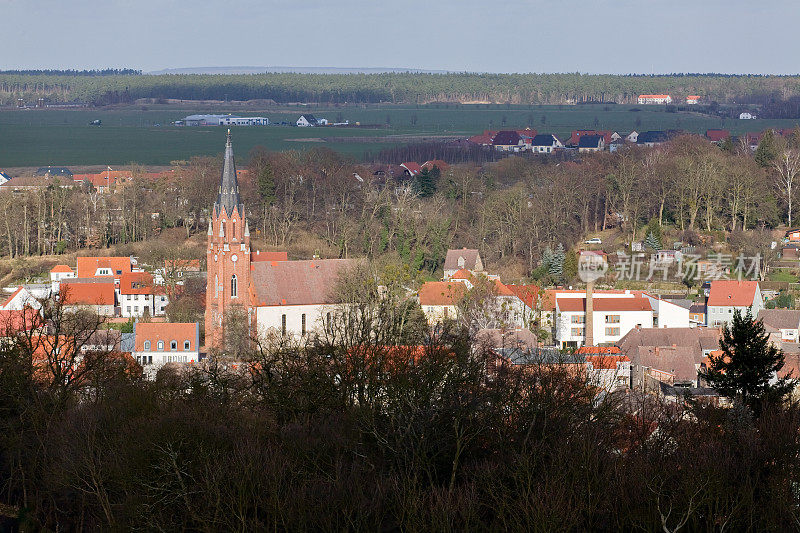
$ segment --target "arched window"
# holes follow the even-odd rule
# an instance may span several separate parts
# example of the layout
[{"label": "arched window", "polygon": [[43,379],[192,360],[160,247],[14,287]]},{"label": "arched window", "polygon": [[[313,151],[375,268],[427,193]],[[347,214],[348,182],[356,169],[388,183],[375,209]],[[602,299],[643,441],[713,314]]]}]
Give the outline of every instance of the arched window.
[{"label": "arched window", "polygon": [[223,237],[225,236],[225,222],[224,220],[220,222],[220,236]]},{"label": "arched window", "polygon": [[237,277],[238,276],[234,275],[231,278],[231,297],[237,297],[237,288],[238,290],[237,283]]},{"label": "arched window", "polygon": [[185,339],[183,349],[184,347],[184,351],[190,351],[190,345],[191,345],[189,340],[186,340]]},{"label": "arched window", "polygon": [[177,351],[177,341],[173,340],[170,343],[170,350],[173,351]]},{"label": "arched window", "polygon": [[144,343],[144,351],[150,351],[151,349],[151,341],[147,340]]},{"label": "arched window", "polygon": [[164,342],[160,340],[157,344],[157,348],[159,351],[163,351],[164,349]]},{"label": "arched window", "polygon": [[232,222],[232,226],[231,237],[232,239],[236,239],[236,222],[234,219]]},{"label": "arched window", "polygon": [[218,275],[215,275],[215,280],[214,284],[215,298],[218,297],[219,291],[219,284]]}]

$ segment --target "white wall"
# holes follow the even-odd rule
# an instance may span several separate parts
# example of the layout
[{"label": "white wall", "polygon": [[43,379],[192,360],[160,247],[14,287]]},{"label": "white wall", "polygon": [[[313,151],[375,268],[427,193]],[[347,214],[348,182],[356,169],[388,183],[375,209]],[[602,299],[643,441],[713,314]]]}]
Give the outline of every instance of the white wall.
[{"label": "white wall", "polygon": [[[630,331],[638,326],[645,328],[652,327],[653,311],[593,311],[593,341],[594,345],[603,344],[612,344],[617,342]],[[585,324],[572,324],[572,316],[586,316],[582,310],[573,312],[559,312],[556,327],[556,341],[560,343],[575,342],[578,347],[582,346],[585,341]],[[606,323],[606,315],[620,315],[619,323]],[[578,336],[572,336],[572,327],[580,327],[584,326],[584,335]],[[606,334],[606,328],[619,328],[619,335]]]},{"label": "white wall", "polygon": [[683,328],[690,327],[689,316],[689,310],[670,302],[656,298],[648,294],[644,294],[649,300],[657,318],[658,328]]},{"label": "white wall", "polygon": [[271,332],[280,334],[282,329],[282,316],[286,315],[286,335],[300,336],[302,329],[302,315],[306,315],[306,333],[321,331],[324,326],[328,311],[333,316],[336,310],[334,305],[316,304],[318,305],[296,305],[274,306],[263,306],[256,309],[257,330],[259,334],[265,334]]}]

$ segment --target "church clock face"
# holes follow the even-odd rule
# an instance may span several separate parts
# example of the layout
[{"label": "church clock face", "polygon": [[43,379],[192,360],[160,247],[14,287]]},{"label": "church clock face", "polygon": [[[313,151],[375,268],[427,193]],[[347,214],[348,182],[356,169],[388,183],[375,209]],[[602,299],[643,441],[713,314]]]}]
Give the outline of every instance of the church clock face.
[{"label": "church clock face", "polygon": [[236,254],[233,254],[231,257],[232,262],[234,262],[234,263],[238,261],[238,258]]}]

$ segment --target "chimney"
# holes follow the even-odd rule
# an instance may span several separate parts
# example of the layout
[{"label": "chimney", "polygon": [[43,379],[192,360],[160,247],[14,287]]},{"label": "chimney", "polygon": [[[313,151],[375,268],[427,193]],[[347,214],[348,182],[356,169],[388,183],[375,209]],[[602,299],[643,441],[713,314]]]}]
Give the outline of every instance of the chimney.
[{"label": "chimney", "polygon": [[594,281],[588,281],[586,287],[586,298],[585,321],[585,340],[584,345],[591,346],[594,344],[593,333],[593,291]]}]

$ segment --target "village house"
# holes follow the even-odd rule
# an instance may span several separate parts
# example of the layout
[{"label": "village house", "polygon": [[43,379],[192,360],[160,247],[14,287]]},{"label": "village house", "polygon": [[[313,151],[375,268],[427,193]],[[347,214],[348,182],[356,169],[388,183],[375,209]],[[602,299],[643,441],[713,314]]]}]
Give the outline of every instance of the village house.
[{"label": "village house", "polygon": [[60,283],[59,297],[65,309],[69,311],[88,310],[104,317],[115,317],[115,282],[111,279],[75,279],[65,280]]},{"label": "village house", "polygon": [[730,131],[723,129],[707,129],[705,136],[709,141],[717,143],[722,142],[730,138]]},{"label": "village house", "polygon": [[483,262],[477,249],[471,249],[464,248],[460,249],[450,249],[447,251],[443,269],[444,273],[443,279],[447,281],[458,271],[464,269],[474,274],[484,272]]},{"label": "village house", "polygon": [[695,105],[699,104],[701,97],[696,95],[691,95],[686,97],[685,103],[688,105]]},{"label": "village house", "polygon": [[296,126],[301,127],[312,127],[318,125],[318,121],[313,115],[309,114],[305,114],[300,116],[296,122]]},{"label": "village house", "polygon": [[652,95],[644,94],[638,96],[638,105],[655,104],[668,104],[672,103],[672,99],[670,95],[664,94],[656,94]]},{"label": "village house", "polygon": [[427,282],[422,285],[418,293],[420,306],[430,325],[444,321],[457,319],[458,315],[458,305],[469,289],[467,284],[457,281],[442,281],[440,282]]},{"label": "village house", "polygon": [[710,284],[710,289],[708,299],[706,303],[706,326],[720,327],[729,324],[733,319],[734,312],[738,311],[745,315],[749,310],[755,318],[764,307],[764,302],[758,281],[748,280],[713,280]]},{"label": "village house", "polygon": [[35,298],[31,292],[22,286],[18,286],[8,297],[5,301],[0,304],[0,310],[7,311],[21,311],[27,308],[38,309],[42,308],[39,300]]},{"label": "village house", "polygon": [[153,376],[157,370],[169,363],[182,364],[192,364],[199,361],[199,323],[135,322],[134,327],[134,346],[132,354],[136,362],[140,364],[148,376]]},{"label": "village house", "polygon": [[491,142],[492,147],[496,150],[501,151],[520,151],[525,143],[516,131],[510,130],[512,131],[499,131],[494,137]]},{"label": "village house", "polygon": [[422,171],[421,167],[418,163],[414,162],[405,162],[400,165],[404,170],[404,174],[410,177],[414,177]]},{"label": "village house", "polygon": [[587,152],[596,152],[604,150],[605,146],[605,142],[603,136],[599,135],[585,135],[580,137],[578,144],[578,150],[580,153]]},{"label": "village house", "polygon": [[120,309],[120,316],[127,318],[131,317],[138,318],[144,316],[164,316],[165,308],[168,303],[168,299],[163,286],[154,285],[153,275],[146,272],[132,272],[121,275],[116,291],[117,299]]},{"label": "village house", "polygon": [[757,118],[756,115],[754,115],[748,112],[744,112],[740,113],[739,118],[741,120],[753,120]]},{"label": "village house", "polygon": [[118,283],[121,275],[132,272],[134,263],[132,257],[104,257],[77,257],[77,278],[112,277]]},{"label": "village house", "polygon": [[662,131],[653,130],[655,131],[647,131],[638,133],[636,143],[639,145],[650,147],[656,146],[664,143],[669,140],[669,133]]},{"label": "village house", "polygon": [[553,134],[538,134],[532,139],[531,150],[535,153],[552,153],[554,149],[564,147],[563,143]]},{"label": "village house", "polygon": [[762,321],[771,338],[778,347],[782,347],[784,343],[798,343],[798,332],[800,329],[800,310],[780,309],[763,309],[758,312],[757,319]]}]

